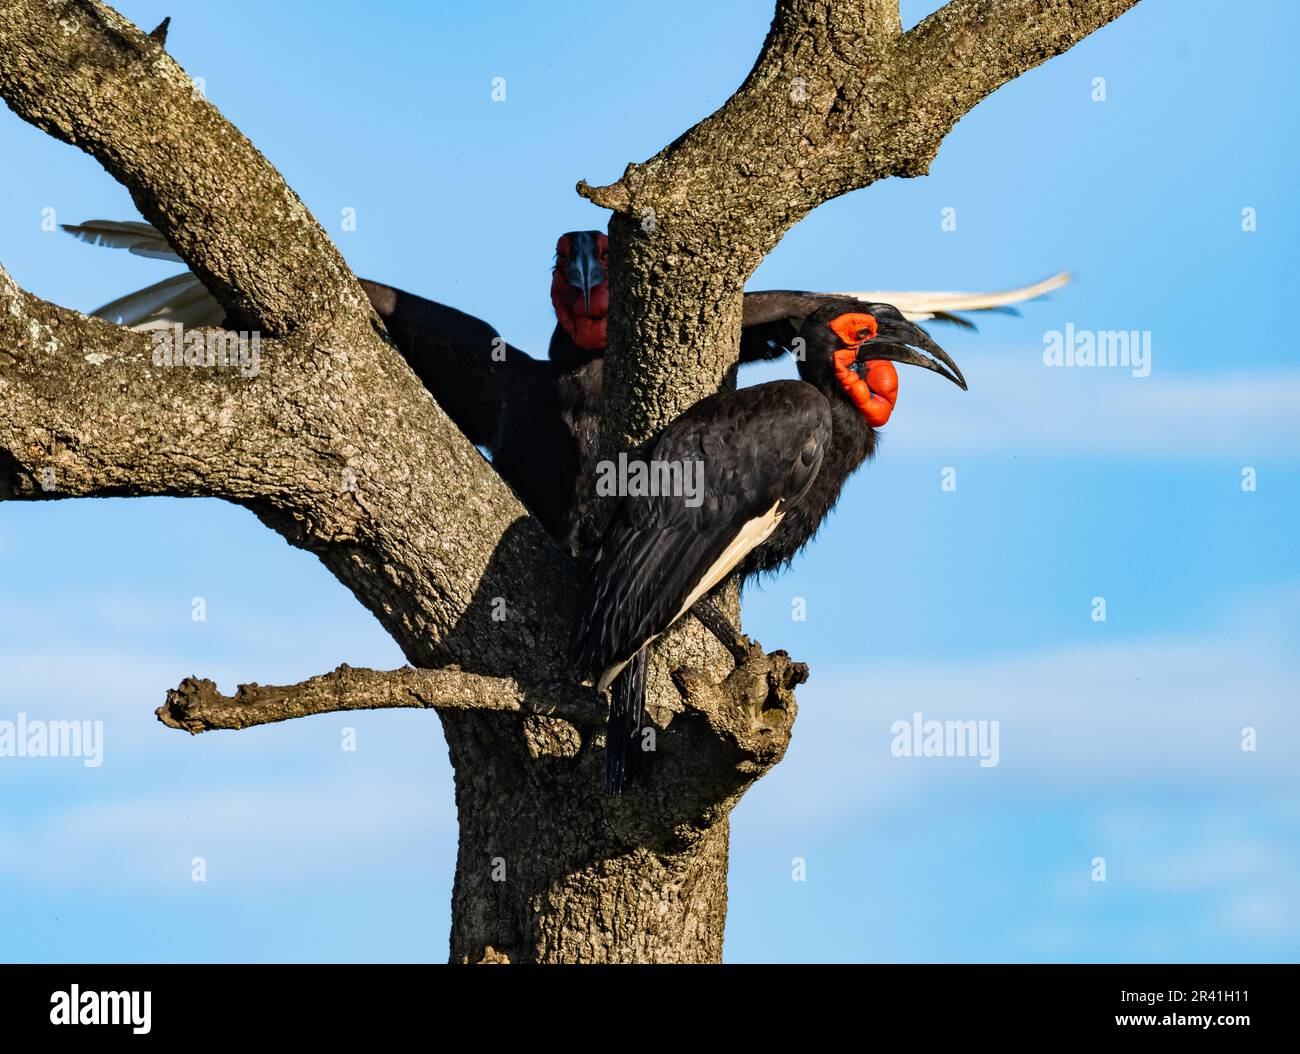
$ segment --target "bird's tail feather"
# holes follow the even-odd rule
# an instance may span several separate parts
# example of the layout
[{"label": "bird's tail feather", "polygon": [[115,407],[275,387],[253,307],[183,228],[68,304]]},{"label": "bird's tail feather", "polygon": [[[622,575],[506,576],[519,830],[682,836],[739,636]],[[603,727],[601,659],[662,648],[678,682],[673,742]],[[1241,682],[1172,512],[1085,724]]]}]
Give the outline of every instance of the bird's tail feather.
[{"label": "bird's tail feather", "polygon": [[632,658],[610,687],[610,706],[606,732],[604,782],[606,791],[613,794],[622,793],[630,776],[634,773],[640,749],[640,732],[644,716],[648,651],[644,646]]}]

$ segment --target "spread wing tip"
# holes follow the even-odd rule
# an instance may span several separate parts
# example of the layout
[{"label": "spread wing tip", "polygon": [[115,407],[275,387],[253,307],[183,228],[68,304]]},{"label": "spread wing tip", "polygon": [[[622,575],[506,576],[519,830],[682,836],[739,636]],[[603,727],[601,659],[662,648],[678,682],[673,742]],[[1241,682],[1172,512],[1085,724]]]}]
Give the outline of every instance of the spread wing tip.
[{"label": "spread wing tip", "polygon": [[123,248],[138,256],[181,263],[181,258],[157,229],[146,223],[137,221],[119,221],[92,219],[80,224],[60,224],[63,230],[79,240],[95,246],[114,248]]}]

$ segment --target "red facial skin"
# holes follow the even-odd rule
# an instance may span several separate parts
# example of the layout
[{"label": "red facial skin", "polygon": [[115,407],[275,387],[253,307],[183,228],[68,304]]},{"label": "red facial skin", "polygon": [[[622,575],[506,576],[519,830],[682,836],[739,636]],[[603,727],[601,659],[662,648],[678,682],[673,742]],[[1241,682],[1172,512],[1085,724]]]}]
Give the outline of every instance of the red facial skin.
[{"label": "red facial skin", "polygon": [[865,364],[865,379],[852,369],[861,345],[876,336],[877,324],[874,316],[866,313],[846,313],[830,322],[831,328],[847,346],[835,352],[833,357],[836,377],[855,406],[872,427],[880,427],[888,421],[896,403],[898,388],[898,375],[893,363],[887,360],[868,360]]},{"label": "red facial skin", "polygon": [[[558,322],[578,347],[587,351],[603,351],[607,342],[606,324],[609,302],[608,280],[590,288],[588,308],[584,309],[582,291],[568,282],[564,273],[571,256],[569,240],[566,235],[557,242],[557,263],[553,274],[551,297]],[[597,236],[597,247],[600,263],[607,268],[608,241],[604,234]]]}]

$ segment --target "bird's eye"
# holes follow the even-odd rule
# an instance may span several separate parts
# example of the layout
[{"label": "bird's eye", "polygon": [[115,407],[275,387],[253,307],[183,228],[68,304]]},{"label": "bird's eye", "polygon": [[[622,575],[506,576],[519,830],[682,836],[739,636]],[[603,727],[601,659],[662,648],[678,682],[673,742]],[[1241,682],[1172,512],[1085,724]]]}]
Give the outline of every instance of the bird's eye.
[{"label": "bird's eye", "polygon": [[857,336],[858,340],[863,341],[870,339],[875,335],[868,329],[864,328],[858,331]]}]

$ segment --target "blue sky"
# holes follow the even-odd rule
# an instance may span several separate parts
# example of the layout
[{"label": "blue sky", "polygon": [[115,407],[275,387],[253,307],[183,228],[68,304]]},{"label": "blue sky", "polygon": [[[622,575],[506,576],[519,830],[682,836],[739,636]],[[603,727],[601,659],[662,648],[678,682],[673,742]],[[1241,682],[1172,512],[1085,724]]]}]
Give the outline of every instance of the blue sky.
[{"label": "blue sky", "polygon": [[[997,93],[957,126],[925,179],[889,181],[824,206],[787,235],[750,287],[978,288],[1020,283],[1068,266],[1079,280],[1016,317],[982,320],[978,335],[936,331],[972,383],[967,394],[911,370],[877,460],[857,475],[819,538],[788,572],[747,594],[747,631],[812,663],[789,756],[743,800],[734,817],[728,960],[1294,960],[1300,952],[1300,647],[1300,375],[1288,320],[1297,255],[1294,41],[1300,9],[1273,3],[1147,0],[1113,26]],[[445,957],[456,828],[446,747],[432,713],[352,714],[195,739],[159,726],[152,711],[183,676],[283,684],[348,663],[395,667],[402,656],[368,613],[317,563],[237,509],[210,501],[110,501],[0,505],[0,716],[104,721],[104,764],[0,757],[0,895],[14,907],[0,935],[0,960],[439,960]],[[767,2],[604,4],[599,18],[559,17],[545,5],[346,4],[149,2],[118,5],[145,29],[172,15],[170,50],[301,194],[357,270],[486,316],[514,343],[542,354],[550,328],[548,272],[557,233],[606,222],[571,191],[578,178],[607,182],[719,105],[746,73],[771,17]],[[0,259],[25,288],[83,310],[177,270],[40,230],[43,208],[65,221],[135,216],[128,196],[93,160],[0,113]],[[918,711],[928,718],[999,721],[1000,762],[892,756],[890,725]],[[1044,333],[1065,329],[1149,331],[1152,373],[1044,366]],[[909,25],[938,3],[903,3]],[[192,857],[206,858],[207,882],[191,882]],[[207,622],[190,620],[193,597],[206,598]],[[492,78],[506,78],[506,101],[491,102]],[[1107,881],[1091,881],[1094,857],[1106,858]],[[1107,621],[1092,621],[1093,597],[1105,597]],[[339,748],[344,728],[357,730],[356,752]],[[1241,750],[1242,728],[1256,729],[1257,750]],[[340,231],[343,209],[356,209],[357,230]],[[789,374],[788,364],[743,379]]]}]

